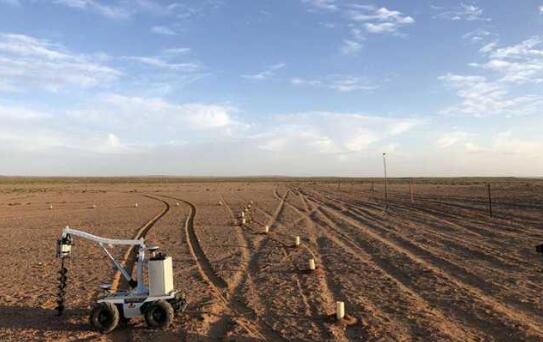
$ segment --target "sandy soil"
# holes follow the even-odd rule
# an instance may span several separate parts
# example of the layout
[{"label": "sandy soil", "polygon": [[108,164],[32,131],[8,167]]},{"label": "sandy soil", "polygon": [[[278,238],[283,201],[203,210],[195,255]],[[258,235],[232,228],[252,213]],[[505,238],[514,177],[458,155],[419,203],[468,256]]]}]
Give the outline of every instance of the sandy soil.
[{"label": "sandy soil", "polygon": [[[541,301],[543,257],[536,254],[534,246],[543,242],[543,181],[492,180],[493,217],[489,216],[487,187],[484,180],[443,180],[420,180],[412,185],[405,181],[393,181],[389,186],[388,207],[385,211],[383,183],[310,181],[151,182],[6,182],[0,185],[0,334],[0,340],[199,341],[308,341],[413,340],[482,341],[543,340],[543,309]],[[62,318],[55,317],[58,260],[54,258],[56,240],[66,224],[103,236],[125,238],[133,237],[143,226],[147,244],[157,245],[174,258],[175,286],[187,294],[189,306],[166,332],[147,329],[143,320],[136,320],[106,336],[94,332],[88,324],[88,309],[101,283],[111,283],[116,275],[102,251],[94,245],[77,239],[68,267],[67,310]],[[345,301],[349,322],[335,322],[330,317],[338,300]],[[239,225],[241,210],[251,204],[252,223]],[[316,259],[317,271],[307,272],[309,258]],[[302,246],[293,247],[295,236],[301,236]],[[122,257],[127,251],[117,247],[115,254]],[[265,225],[270,227],[270,234],[264,234]]]}]

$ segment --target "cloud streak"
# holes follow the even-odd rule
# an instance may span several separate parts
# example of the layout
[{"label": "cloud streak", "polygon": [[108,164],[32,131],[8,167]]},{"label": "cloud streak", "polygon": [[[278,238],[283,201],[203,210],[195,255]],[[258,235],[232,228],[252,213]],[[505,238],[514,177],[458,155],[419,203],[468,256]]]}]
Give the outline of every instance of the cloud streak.
[{"label": "cloud streak", "polygon": [[73,53],[61,46],[53,44],[47,41],[25,35],[0,33],[0,89],[16,91],[26,91],[30,88],[47,90],[53,92],[57,92],[67,88],[90,88],[116,81],[123,74],[118,70],[101,63],[100,59],[95,56]]},{"label": "cloud streak", "polygon": [[269,80],[275,77],[276,73],[280,70],[284,68],[286,65],[285,63],[279,63],[268,66],[265,70],[254,74],[247,74],[241,75],[241,77],[248,80],[259,81]]},{"label": "cloud streak", "polygon": [[536,36],[519,43],[510,46],[498,47],[497,43],[486,44],[480,51],[485,61],[481,63],[473,63],[469,65],[479,71],[491,73],[487,75],[461,75],[449,73],[438,78],[457,92],[456,93],[462,100],[460,105],[445,108],[441,113],[450,114],[460,114],[476,116],[503,115],[527,115],[540,112],[543,101],[543,95],[536,91],[531,94],[525,88],[519,91],[519,87],[543,83],[543,38]]},{"label": "cloud streak", "polygon": [[342,93],[347,93],[357,91],[371,91],[377,89],[377,85],[371,83],[366,79],[362,77],[339,75],[331,75],[321,79],[308,79],[296,77],[291,79],[290,81],[292,85],[318,88],[330,89]]}]

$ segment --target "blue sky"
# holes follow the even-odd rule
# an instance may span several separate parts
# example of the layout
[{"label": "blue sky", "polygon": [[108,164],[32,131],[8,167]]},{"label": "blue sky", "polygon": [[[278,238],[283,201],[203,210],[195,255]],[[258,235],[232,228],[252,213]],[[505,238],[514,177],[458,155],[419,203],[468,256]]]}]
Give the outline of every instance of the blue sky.
[{"label": "blue sky", "polygon": [[381,152],[387,152],[392,176],[543,176],[543,0],[458,2],[446,1],[239,0],[165,1],[135,0],[110,1],[90,0],[0,0],[0,174],[43,175],[139,175],[143,174],[214,175],[372,176],[381,174]]}]

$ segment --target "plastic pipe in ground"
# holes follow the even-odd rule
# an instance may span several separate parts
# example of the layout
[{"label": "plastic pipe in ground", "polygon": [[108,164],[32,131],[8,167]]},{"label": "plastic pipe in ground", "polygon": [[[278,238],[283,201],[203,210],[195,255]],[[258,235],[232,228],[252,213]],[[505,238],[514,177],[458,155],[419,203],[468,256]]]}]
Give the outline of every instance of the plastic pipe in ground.
[{"label": "plastic pipe in ground", "polygon": [[336,304],[336,316],[337,320],[342,320],[345,316],[345,309],[344,302],[342,301],[337,301]]},{"label": "plastic pipe in ground", "polygon": [[316,268],[315,259],[311,258],[310,260],[309,258],[309,270],[314,271]]}]

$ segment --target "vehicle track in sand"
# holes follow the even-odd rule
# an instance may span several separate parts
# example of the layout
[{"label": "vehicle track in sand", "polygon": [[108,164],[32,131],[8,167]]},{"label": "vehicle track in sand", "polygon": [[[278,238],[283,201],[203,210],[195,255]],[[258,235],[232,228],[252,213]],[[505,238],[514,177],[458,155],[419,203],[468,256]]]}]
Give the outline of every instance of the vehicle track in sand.
[{"label": "vehicle track in sand", "polygon": [[[307,284],[314,285],[306,279],[313,277],[303,274],[304,266],[300,267],[294,259],[304,259],[310,256],[315,258],[315,254],[305,243],[299,248],[292,248],[292,245],[284,242],[286,235],[279,232],[279,228],[287,229],[296,224],[304,218],[297,219],[293,222],[284,222],[280,219],[285,211],[289,196],[291,192],[287,191],[281,196],[276,188],[273,193],[280,204],[270,213],[263,209],[256,203],[252,203],[253,209],[264,215],[267,219],[260,223],[255,221],[251,224],[243,226],[242,233],[254,252],[250,259],[248,269],[238,290],[234,295],[239,295],[244,285],[254,296],[255,306],[262,308],[268,318],[275,315],[271,307],[262,304],[262,296],[252,279],[257,279],[261,277],[262,271],[269,272],[268,269],[281,265],[285,265],[293,271],[294,277],[289,276],[303,306],[296,317],[301,320],[307,320],[311,330],[319,332],[319,339],[326,340],[345,340],[340,333],[333,334],[323,321],[324,313],[328,311],[323,309],[318,299],[323,295],[321,289],[314,286],[308,290]],[[283,256],[279,263],[265,263],[262,259],[275,248],[279,248]],[[267,234],[255,232],[253,224],[270,226],[270,232]],[[222,201],[235,219],[234,212],[223,197]],[[288,235],[289,242],[293,237]],[[302,256],[306,252],[306,257]],[[314,290],[312,294],[310,289]]]},{"label": "vehicle track in sand", "polygon": [[[400,207],[396,206],[393,214],[385,215],[375,206],[370,203],[358,201],[354,204],[346,200],[323,195],[328,199],[348,208],[355,217],[375,223],[379,223],[382,227],[395,234],[399,234],[408,239],[429,248],[434,253],[442,254],[459,265],[484,273],[488,272],[501,274],[508,279],[512,273],[523,272],[539,273],[539,268],[529,259],[517,254],[520,246],[529,245],[532,240],[522,241],[512,245],[510,239],[507,243],[513,246],[507,247],[490,240],[482,239],[478,235],[472,234],[459,224],[447,223],[428,215],[423,215],[407,206]],[[539,291],[543,290],[543,286],[533,284],[534,288]],[[491,284],[488,286],[498,286]],[[541,308],[536,309],[540,312]]]},{"label": "vehicle track in sand", "polygon": [[[307,301],[309,306],[311,315],[318,324],[320,329],[324,331],[326,335],[333,336],[335,340],[340,341],[357,340],[363,336],[363,332],[361,331],[362,325],[358,325],[359,329],[352,329],[346,330],[323,324],[323,317],[328,313],[333,312],[335,303],[333,299],[342,299],[330,274],[330,270],[326,266],[321,255],[326,253],[320,249],[318,241],[320,236],[317,225],[311,220],[309,216],[313,211],[301,197],[300,199],[304,208],[301,208],[286,199],[285,204],[300,215],[305,224],[306,232],[308,236],[308,246],[303,245],[311,254],[319,268],[315,275],[305,276],[298,275],[298,281],[304,284],[300,287],[300,291],[304,297],[309,298]],[[291,190],[291,194],[297,194],[296,190]]]},{"label": "vehicle track in sand", "polygon": [[[145,194],[142,196],[161,202],[165,207],[156,215],[139,228],[138,229],[133,236],[132,239],[137,239],[144,238],[146,235],[155,224],[170,211],[170,207],[169,203],[159,198]],[[136,251],[133,246],[129,246],[124,253],[120,263],[127,270],[130,275],[132,275],[134,270],[135,264]],[[131,327],[119,327],[114,330],[110,336],[113,341],[129,341],[133,339],[133,332]],[[128,290],[128,282],[123,278],[121,281],[121,273],[117,270],[112,278],[111,291],[114,292],[119,289]]]},{"label": "vehicle track in sand", "polygon": [[[262,318],[257,316],[253,310],[233,296],[228,296],[228,284],[220,277],[215,272],[210,261],[204,251],[200,243],[194,227],[194,221],[197,211],[196,206],[189,201],[179,198],[163,195],[163,197],[171,198],[181,202],[190,207],[190,212],[184,224],[184,228],[189,250],[195,261],[200,274],[203,280],[207,283],[225,311],[233,320],[247,331],[252,337],[268,341],[287,341],[269,326]],[[208,336],[212,339],[221,339],[226,329],[218,328],[208,332],[211,333],[216,333],[218,336]]]},{"label": "vehicle track in sand", "polygon": [[[532,270],[533,264],[526,260],[527,255],[518,255],[519,251],[518,246],[511,246],[510,239],[523,240],[522,245],[530,245],[534,239],[540,239],[542,234],[530,234],[523,228],[523,234],[519,236],[517,229],[511,232],[504,231],[504,225],[498,225],[491,221],[475,223],[461,216],[457,217],[451,213],[442,213],[431,209],[403,203],[392,203],[389,207],[389,215],[383,216],[382,211],[383,204],[368,198],[352,200],[338,199],[336,193],[325,191],[318,194],[346,206],[367,212],[373,210],[375,215],[381,212],[381,219],[391,220],[400,219],[425,227],[432,227],[433,234],[438,234],[443,238],[466,245],[479,256],[483,252],[487,255],[499,255],[504,260],[497,262],[507,265],[520,265]],[[461,241],[459,237],[465,237]]]},{"label": "vehicle track in sand", "polygon": [[[399,279],[378,264],[353,241],[347,236],[327,217],[321,214],[319,204],[310,201],[300,191],[298,193],[304,203],[306,211],[311,210],[309,215],[305,213],[307,220],[312,222],[320,231],[318,242],[319,252],[323,257],[324,264],[335,262],[330,249],[339,247],[352,257],[335,260],[336,265],[344,264],[346,260],[351,260],[350,264],[361,264],[351,269],[349,273],[360,273],[358,269],[363,268],[367,273],[361,273],[362,284],[354,284],[355,289],[361,286],[368,289],[378,288],[378,292],[366,291],[359,296],[354,295],[362,305],[365,324],[365,329],[371,330],[374,336],[388,336],[394,339],[404,339],[411,335],[436,336],[443,339],[463,341],[474,337],[477,333],[468,331],[459,325],[448,321],[445,314],[436,308],[409,288]],[[344,295],[341,290],[347,280],[329,276],[326,280],[336,296]],[[400,321],[411,321],[411,326],[424,322],[424,327],[412,332],[409,327],[398,325]],[[396,298],[392,303],[380,297]]]},{"label": "vehicle track in sand", "polygon": [[[322,214],[337,223],[343,234],[362,250],[371,255],[374,261],[389,272],[401,278],[406,285],[449,314],[451,319],[455,319],[464,324],[480,330],[493,337],[506,336],[510,339],[539,339],[543,334],[543,330],[536,320],[525,314],[497,300],[449,273],[434,262],[426,259],[424,255],[392,240],[386,235],[377,232],[370,227],[317,198],[310,197],[311,201],[321,204]],[[445,294],[451,294],[444,297],[434,298],[436,286]]]}]

